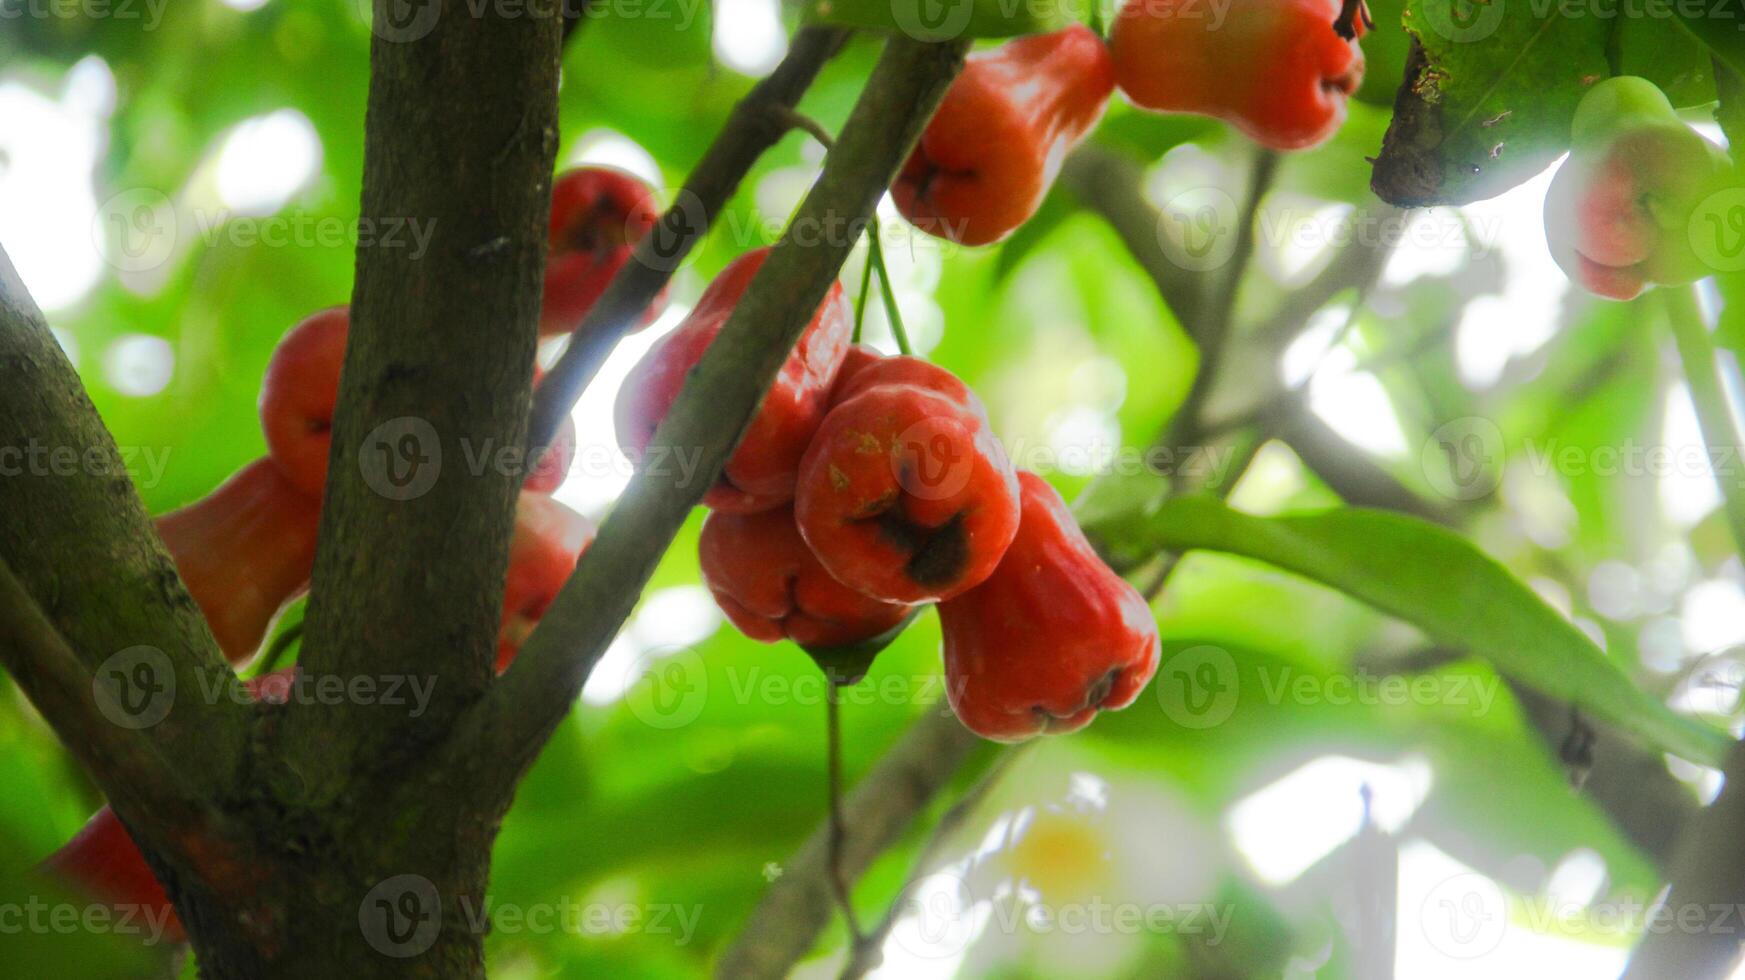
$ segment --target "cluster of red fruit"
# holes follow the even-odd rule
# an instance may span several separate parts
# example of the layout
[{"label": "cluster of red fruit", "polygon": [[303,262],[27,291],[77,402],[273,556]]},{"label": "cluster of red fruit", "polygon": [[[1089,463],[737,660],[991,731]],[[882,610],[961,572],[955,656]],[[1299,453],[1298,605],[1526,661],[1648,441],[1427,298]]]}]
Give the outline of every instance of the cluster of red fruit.
[{"label": "cluster of red fruit", "polygon": [[1649,285],[1684,285],[1716,271],[1715,263],[1735,257],[1745,236],[1745,193],[1716,196],[1737,184],[1729,155],[1683,122],[1661,90],[1643,77],[1619,76],[1599,81],[1580,101],[1573,121],[1571,156],[1554,177],[1546,198],[1544,222],[1550,252],[1568,276],[1595,294],[1617,300],[1631,300]]},{"label": "cluster of red fruit", "polygon": [[1071,149],[1093,129],[1117,85],[1138,106],[1152,111],[1201,114],[1225,120],[1259,143],[1278,150],[1304,149],[1324,141],[1344,122],[1347,98],[1361,83],[1365,63],[1356,41],[1340,37],[1333,26],[1341,11],[1341,0],[1235,0],[1222,15],[1194,0],[1126,0],[1107,42],[1081,24],[1052,33],[1020,38],[970,59],[947,93],[892,190],[899,211],[922,231],[966,245],[984,245],[1005,237],[1036,212]]},{"label": "cluster of red fruit", "polygon": [[[914,356],[887,357],[851,342],[852,316],[840,286],[833,284],[703,503],[710,507],[700,540],[701,574],[725,614],[747,636],[767,643],[787,638],[825,661],[833,652],[879,642],[923,603],[939,603],[950,704],[969,728],[991,739],[1012,740],[1084,727],[1099,709],[1118,709],[1131,703],[1156,669],[1160,641],[1148,604],[1097,557],[1056,492],[1035,474],[1015,472],[974,393],[950,372]],[[766,248],[741,255],[713,281],[686,320],[651,349],[622,387],[615,412],[620,443],[633,458],[644,454],[686,378],[718,334],[768,254]]]},{"label": "cluster of red fruit", "polygon": [[[248,464],[202,500],[156,519],[157,529],[229,663],[240,667],[256,655],[273,620],[310,585],[350,313],[342,307],[319,311],[294,326],[278,343],[265,373],[258,406],[269,455]],[[548,265],[540,327],[542,336],[567,332],[577,325],[659,215],[649,187],[616,170],[584,168],[563,174],[554,184]],[[574,425],[568,425],[525,480],[516,513],[497,645],[496,670],[505,669],[568,577],[594,533],[588,520],[548,496],[562,481],[575,452]],[[166,937],[179,942],[185,937],[164,892],[118,817],[104,806],[79,833],[43,864],[55,876],[105,901],[157,910],[168,924]],[[295,667],[253,678],[246,684],[251,697],[282,702]],[[652,306],[643,323],[659,312]]]}]

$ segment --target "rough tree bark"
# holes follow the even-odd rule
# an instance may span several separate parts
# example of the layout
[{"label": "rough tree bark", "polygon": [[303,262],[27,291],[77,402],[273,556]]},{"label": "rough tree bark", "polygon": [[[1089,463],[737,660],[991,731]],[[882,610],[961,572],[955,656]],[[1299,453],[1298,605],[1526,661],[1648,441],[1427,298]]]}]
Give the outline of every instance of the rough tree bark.
[{"label": "rough tree bark", "polygon": [[[237,689],[118,464],[62,480],[0,482],[0,634],[7,668],[99,779],[171,892],[208,977],[482,976],[483,904],[491,844],[519,777],[570,705],[682,520],[722,463],[961,61],[964,45],[892,40],[796,223],[807,233],[784,238],[675,407],[658,439],[703,447],[702,482],[682,487],[660,475],[640,476],[509,675],[493,684],[489,669],[514,499],[523,474],[470,466],[488,446],[518,446],[525,428],[554,140],[558,19],[453,3],[420,8],[432,21],[394,22],[379,8],[372,60],[363,215],[421,217],[437,232],[425,259],[380,249],[359,250],[352,326],[336,419],[322,535],[300,670],[313,681],[434,679],[437,693],[423,714],[365,696],[245,708],[238,697],[193,697],[190,692]],[[8,266],[0,280],[0,359],[17,383],[0,393],[1,434],[22,447],[37,439],[117,456],[71,369]],[[100,728],[90,678],[118,645],[162,645],[170,673],[187,678],[170,721],[143,730]],[[842,35],[813,32],[775,96],[791,105]],[[750,142],[722,158],[747,166],[780,132],[762,122]],[[77,577],[58,572],[50,544],[84,559]]]}]

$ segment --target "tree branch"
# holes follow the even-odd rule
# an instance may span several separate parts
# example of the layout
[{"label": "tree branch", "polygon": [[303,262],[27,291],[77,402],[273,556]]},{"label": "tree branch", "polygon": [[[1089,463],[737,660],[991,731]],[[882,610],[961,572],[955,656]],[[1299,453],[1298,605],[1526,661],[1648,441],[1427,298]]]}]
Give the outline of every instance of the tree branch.
[{"label": "tree branch", "polygon": [[[851,792],[845,805],[846,824],[842,860],[842,875],[852,883],[876,858],[894,843],[973,756],[998,750],[963,727],[944,705],[936,705],[922,716]],[[810,950],[835,913],[828,864],[828,826],[822,826],[809,837],[767,891],[734,942],[718,962],[714,974],[724,980],[783,977]]]},{"label": "tree branch", "polygon": [[1685,980],[1711,980],[1727,976],[1740,952],[1741,935],[1736,928],[1721,928],[1715,910],[1740,908],[1745,901],[1745,742],[1732,748],[1723,771],[1725,782],[1720,796],[1700,814],[1678,844],[1672,864],[1671,888],[1665,899],[1662,924],[1688,921],[1687,909],[1694,909],[1704,927],[1650,929],[1632,956],[1621,980],[1658,980],[1675,977]]},{"label": "tree branch", "polygon": [[[134,694],[123,707],[129,723],[192,783],[214,798],[227,789],[241,764],[248,726],[239,698],[203,696],[209,691],[233,693],[236,681],[153,527],[118,449],[4,251],[0,249],[0,363],[6,374],[0,393],[0,551],[21,589],[70,649],[86,679],[121,670],[120,683],[138,682]],[[78,754],[108,733],[83,725],[75,705],[62,700],[37,706]],[[21,676],[50,669],[41,645],[9,650],[7,666]],[[110,770],[104,791],[126,794],[122,772]]]},{"label": "tree branch", "polygon": [[527,445],[550,447],[561,424],[618,341],[660,292],[695,244],[703,238],[755,162],[792,127],[788,116],[825,64],[839,50],[851,32],[842,29],[814,26],[799,30],[784,61],[741,100],[723,130],[713,142],[651,234],[645,237],[571,336],[567,349],[546,375],[536,395]]},{"label": "tree branch", "polygon": [[[1590,722],[1596,736],[1593,760],[1582,789],[1625,836],[1663,867],[1669,863],[1679,829],[1689,826],[1697,808],[1687,790],[1669,773],[1659,754],[1647,751],[1602,723]],[[1393,510],[1452,527],[1459,527],[1472,517],[1471,504],[1437,505],[1417,494],[1306,410],[1285,417],[1277,416],[1267,428],[1294,450],[1307,467],[1349,504]],[[1569,730],[1568,703],[1510,684],[1529,722],[1549,748],[1555,750]]]},{"label": "tree branch", "polygon": [[[425,254],[381,245],[358,247],[349,337],[333,429],[330,470],[300,664],[312,677],[433,679],[430,702],[421,714],[404,701],[350,697],[289,712],[281,729],[282,765],[314,804],[371,788],[365,774],[414,756],[425,741],[446,733],[453,716],[490,683],[515,499],[525,472],[493,464],[497,450],[522,444],[531,387],[556,136],[560,17],[488,6],[475,13],[450,3],[422,37],[408,40],[379,29],[372,45],[362,204],[363,221],[418,218],[434,230]],[[377,24],[392,20],[379,7]]]},{"label": "tree branch", "polygon": [[635,477],[562,592],[528,640],[514,665],[476,708],[467,713],[450,746],[463,757],[493,759],[498,779],[513,781],[530,762],[569,709],[680,526],[714,480],[783,362],[829,289],[872,212],[962,62],[964,43],[928,44],[897,36],[889,41],[818,180],[719,335],[688,380],[651,444],[700,451],[696,471],[687,478],[669,468],[644,470]]},{"label": "tree branch", "polygon": [[1169,423],[1162,440],[1163,444],[1177,448],[1192,445],[1199,440],[1198,430],[1204,420],[1205,408],[1218,381],[1233,325],[1241,284],[1254,251],[1257,218],[1262,200],[1273,182],[1279,162],[1278,152],[1261,148],[1250,170],[1247,190],[1234,233],[1236,237],[1232,251],[1224,266],[1224,275],[1206,306],[1199,329],[1193,333],[1199,350],[1200,361],[1187,394]]},{"label": "tree branch", "polygon": [[210,848],[217,815],[181,768],[168,762],[146,729],[117,723],[113,705],[99,705],[93,677],[43,613],[4,559],[0,559],[0,663],[108,798],[113,808],[151,841],[156,851],[183,870],[199,871],[199,865],[187,846],[197,839]]},{"label": "tree branch", "polygon": [[1124,155],[1087,143],[1068,155],[1059,179],[1088,207],[1106,220],[1153,283],[1158,292],[1184,330],[1199,343],[1205,299],[1205,277],[1185,269],[1168,258],[1159,239],[1161,215],[1143,196],[1140,164]]}]

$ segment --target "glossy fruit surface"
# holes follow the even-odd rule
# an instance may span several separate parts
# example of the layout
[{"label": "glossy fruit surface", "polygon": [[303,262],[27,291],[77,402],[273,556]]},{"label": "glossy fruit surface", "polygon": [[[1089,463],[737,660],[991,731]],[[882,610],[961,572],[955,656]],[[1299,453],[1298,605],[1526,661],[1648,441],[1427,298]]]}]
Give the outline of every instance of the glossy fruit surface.
[{"label": "glossy fruit surface", "polygon": [[[834,284],[785,362],[716,483],[707,492],[702,502],[714,509],[748,514],[781,506],[793,500],[798,466],[824,415],[834,379],[848,349],[853,317],[839,284]],[[685,321],[654,345],[627,377],[616,402],[615,421],[619,442],[627,456],[646,465],[676,466],[677,458],[698,453],[700,447],[671,447],[671,452],[646,453],[653,436],[691,372],[714,341],[770,251],[764,247],[736,258],[710,285]]]},{"label": "glossy fruit surface", "polygon": [[[611,168],[585,167],[564,172],[554,181],[548,231],[548,254],[540,321],[541,337],[572,332],[602,295],[610,281],[630,258],[635,244],[655,226],[661,214],[651,187],[637,177]],[[635,326],[644,326],[656,318],[665,305],[664,290]]]},{"label": "glossy fruit surface", "polygon": [[588,520],[565,505],[544,495],[524,494],[518,499],[498,641],[496,671],[504,671],[574,570],[579,557],[593,539],[594,527]]},{"label": "glossy fruit surface", "polygon": [[1715,272],[1698,246],[1713,245],[1712,258],[1728,255],[1745,228],[1707,227],[1704,222],[1725,216],[1719,212],[1705,214],[1703,204],[1727,185],[1732,166],[1725,152],[1682,122],[1663,94],[1645,79],[1623,76],[1598,82],[1578,106],[1572,130],[1573,150],[1553,179],[1545,200],[1544,223],[1548,248],[1566,275],[1589,291],[1608,299],[1629,300],[1651,285],[1681,285]]},{"label": "glossy fruit surface", "polygon": [[246,661],[258,650],[270,624],[284,606],[308,587],[315,553],[321,501],[306,494],[267,458],[245,466],[205,498],[157,518],[154,524],[176,564],[177,571],[202,612],[227,659],[235,665]]},{"label": "glossy fruit surface", "polygon": [[871,388],[891,384],[903,384],[918,387],[940,394],[984,417],[986,413],[979,399],[964,382],[948,370],[922,358],[906,355],[885,356],[867,345],[853,345],[838,374],[831,396],[832,407]]},{"label": "glossy fruit surface", "polygon": [[[337,307],[318,312],[298,323],[279,342],[268,365],[259,400],[259,413],[271,458],[300,490],[318,500],[323,496],[328,469],[332,430],[349,328],[349,308]],[[541,464],[527,472],[523,487],[547,494],[561,484],[575,455],[574,421],[566,418]]]},{"label": "glossy fruit surface", "polygon": [[[1019,526],[1016,475],[978,403],[965,404],[940,391],[912,383],[860,384],[877,364],[856,378],[855,393],[835,406],[825,418],[801,466],[794,515],[806,541],[833,578],[864,594],[884,601],[911,604],[946,599],[976,585],[991,573]],[[897,373],[914,370],[914,364],[897,363]]]},{"label": "glossy fruit surface", "polygon": [[855,592],[832,578],[805,544],[788,509],[783,508],[752,514],[711,513],[703,524],[699,545],[702,576],[725,615],[747,636],[769,644],[786,638],[805,648],[825,648],[862,642],[894,628],[910,611],[910,606],[881,602]]},{"label": "glossy fruit surface", "polygon": [[1036,212],[1063,164],[1066,154],[1099,121],[1115,83],[1108,47],[1087,27],[1076,25],[1060,31],[1016,39],[993,50],[972,55],[949,89],[891,190],[898,209],[917,229],[966,245],[989,244],[1008,235]]},{"label": "glossy fruit surface", "polygon": [[259,412],[270,455],[290,480],[306,494],[318,498],[323,494],[331,441],[331,432],[349,326],[349,308],[335,307],[315,313],[292,327],[276,346],[263,380],[259,400]]},{"label": "glossy fruit surface", "polygon": [[1347,99],[1361,84],[1365,63],[1357,42],[1339,37],[1331,27],[1340,12],[1341,0],[1235,0],[1222,7],[1186,0],[1127,0],[1114,23],[1109,39],[1118,86],[1134,104],[1153,111],[1195,113],[1225,120],[1262,145],[1281,150],[1305,149],[1330,137],[1345,120]]},{"label": "glossy fruit surface", "polygon": [[947,692],[954,710],[968,728],[992,740],[1017,741],[1039,734],[1071,732],[1087,725],[1099,710],[1114,710],[1129,706],[1157,670],[1160,645],[1156,623],[1145,599],[1098,558],[1058,493],[1036,474],[1020,473],[1024,515],[1017,535],[994,574],[978,587],[940,605]]}]

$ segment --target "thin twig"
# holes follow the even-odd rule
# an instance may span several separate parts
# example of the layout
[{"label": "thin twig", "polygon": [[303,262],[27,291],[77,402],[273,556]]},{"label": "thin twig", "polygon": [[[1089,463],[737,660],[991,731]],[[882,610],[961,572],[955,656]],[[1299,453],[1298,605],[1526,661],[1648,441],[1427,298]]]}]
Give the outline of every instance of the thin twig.
[{"label": "thin twig", "polygon": [[873,272],[873,257],[869,248],[863,267],[863,274],[855,309],[855,319],[851,342],[857,344],[862,342],[865,315],[871,292],[871,283]]},{"label": "thin twig", "polygon": [[[1002,747],[992,763],[977,781],[941,815],[917,854],[905,883],[904,892],[930,873],[939,849],[968,819],[1010,770],[1015,762],[1035,741]],[[901,901],[891,904],[870,932],[858,936],[851,946],[850,959],[839,980],[858,980],[880,964],[883,946],[905,907]]]},{"label": "thin twig", "polygon": [[[1694,286],[1660,289],[1668,322],[1679,353],[1702,435],[1713,459],[1732,458],[1742,443],[1736,418],[1722,388],[1715,350],[1703,321]],[[1722,467],[1716,467],[1713,474],[1732,535],[1736,552],[1745,554],[1745,487]],[[1727,452],[1726,456],[1715,455],[1721,451]]]},{"label": "thin twig", "polygon": [[1263,148],[1256,157],[1250,171],[1246,196],[1239,215],[1233,251],[1225,264],[1225,273],[1207,307],[1204,322],[1196,337],[1199,348],[1200,362],[1187,394],[1160,438],[1161,444],[1173,447],[1191,445],[1199,441],[1197,428],[1202,420],[1206,404],[1217,381],[1233,324],[1240,289],[1254,251],[1256,221],[1260,206],[1277,173],[1279,153]]},{"label": "thin twig", "polygon": [[795,105],[830,58],[839,50],[851,32],[838,28],[815,26],[800,30],[783,62],[744,97],[653,230],[637,243],[632,255],[573,332],[568,346],[537,390],[526,442],[529,447],[549,447],[580,396],[624,333],[635,323],[714,222],[757,160],[790,130],[778,109]]},{"label": "thin twig", "polygon": [[851,890],[843,866],[843,847],[846,836],[845,823],[842,810],[843,796],[842,783],[841,726],[839,687],[833,678],[827,676],[827,751],[829,834],[828,861],[833,891],[848,928],[852,943],[857,945],[862,941],[863,933],[853,905]]},{"label": "thin twig", "polygon": [[912,355],[913,349],[903,323],[882,250],[880,225],[875,212],[869,219],[867,229],[871,261],[877,270],[880,287],[889,327],[900,353],[904,355]]},{"label": "thin twig", "polygon": [[778,103],[771,106],[771,113],[788,128],[802,131],[808,134],[827,151],[832,150],[835,144],[834,138],[822,124],[812,117],[797,110],[793,105]]},{"label": "thin twig", "polygon": [[1337,35],[1349,41],[1356,40],[1369,30],[1374,28],[1375,22],[1365,0],[1343,0],[1340,11],[1333,24],[1333,29]]},{"label": "thin twig", "polygon": [[561,592],[527,640],[517,660],[454,729],[447,749],[469,759],[486,755],[498,761],[494,774],[506,794],[571,706],[685,519],[712,483],[817,306],[824,301],[855,241],[849,235],[815,236],[817,228],[858,228],[876,205],[962,61],[966,43],[930,44],[895,35],[888,43],[819,178],[721,330],[683,386],[651,443],[696,453],[689,473],[672,467],[645,467],[636,474]]}]

